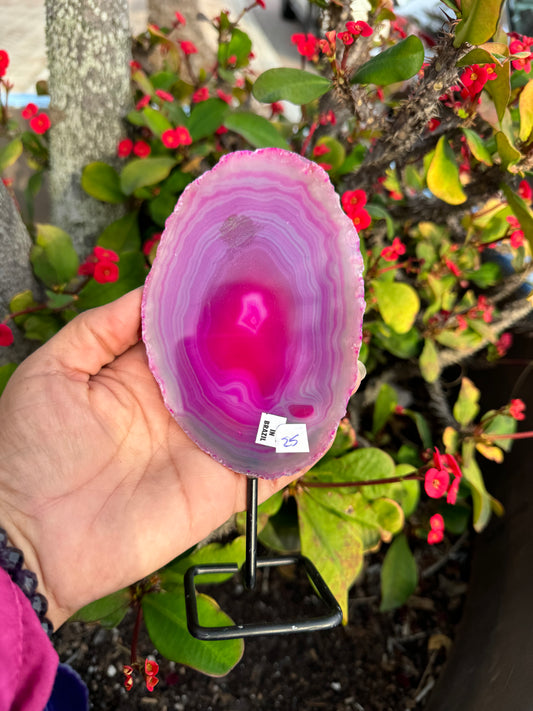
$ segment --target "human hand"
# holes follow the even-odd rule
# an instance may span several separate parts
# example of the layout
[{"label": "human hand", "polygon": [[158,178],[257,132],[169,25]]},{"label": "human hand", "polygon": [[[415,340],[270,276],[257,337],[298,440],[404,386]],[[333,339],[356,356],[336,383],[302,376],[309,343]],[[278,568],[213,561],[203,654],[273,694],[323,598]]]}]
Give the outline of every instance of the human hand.
[{"label": "human hand", "polygon": [[[165,407],[158,387],[148,367],[144,346],[139,340],[141,288],[110,304],[81,314],[19,366],[0,399],[0,523],[7,531],[12,543],[24,552],[25,566],[37,574],[40,590],[49,600],[49,618],[56,628],[83,605],[139,580],[169,562],[246,506],[246,477],[228,470],[202,451],[187,437]],[[259,480],[259,497],[264,500],[295,478],[284,477],[273,481]]]}]

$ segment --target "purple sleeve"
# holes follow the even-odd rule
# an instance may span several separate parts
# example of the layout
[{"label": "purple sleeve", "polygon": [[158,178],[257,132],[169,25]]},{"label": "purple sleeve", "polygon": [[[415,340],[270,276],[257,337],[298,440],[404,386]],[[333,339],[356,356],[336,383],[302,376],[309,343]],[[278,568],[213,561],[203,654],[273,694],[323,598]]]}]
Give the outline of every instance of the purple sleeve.
[{"label": "purple sleeve", "polygon": [[30,603],[19,588],[13,583],[7,573],[0,569],[0,709],[7,711],[43,711],[50,696],[58,665],[58,656],[42,627]]}]

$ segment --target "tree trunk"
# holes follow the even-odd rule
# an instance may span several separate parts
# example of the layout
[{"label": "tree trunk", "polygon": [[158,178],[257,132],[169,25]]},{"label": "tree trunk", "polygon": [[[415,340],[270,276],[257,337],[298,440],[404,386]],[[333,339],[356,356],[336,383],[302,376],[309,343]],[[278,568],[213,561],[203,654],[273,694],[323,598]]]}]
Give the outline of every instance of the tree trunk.
[{"label": "tree trunk", "polygon": [[95,239],[104,227],[123,213],[122,206],[103,203],[91,198],[81,189],[80,180],[83,167],[94,160],[115,164],[117,143],[125,132],[122,119],[130,109],[130,70],[131,48],[128,6],[127,0],[46,0],[46,37],[50,75],[49,85],[51,101],[52,128],[50,133],[52,222],[69,233],[80,256],[85,256],[93,247]]},{"label": "tree trunk", "polygon": [[[0,323],[9,311],[9,302],[14,295],[28,289],[37,297],[40,293],[40,289],[34,277],[29,260],[29,254],[32,244],[31,239],[23,223],[14,201],[1,181],[0,182],[0,260],[1,269],[0,288]],[[21,333],[10,323],[16,340],[11,346],[0,348],[0,366],[10,362],[18,363],[32,351],[36,345],[24,339]]]}]

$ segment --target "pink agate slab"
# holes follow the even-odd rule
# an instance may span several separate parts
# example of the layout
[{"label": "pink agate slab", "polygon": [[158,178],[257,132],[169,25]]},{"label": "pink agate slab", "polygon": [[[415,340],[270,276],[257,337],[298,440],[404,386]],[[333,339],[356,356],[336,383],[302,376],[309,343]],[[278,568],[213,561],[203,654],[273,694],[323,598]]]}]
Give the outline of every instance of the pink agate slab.
[{"label": "pink agate slab", "polygon": [[166,224],[144,291],[142,310],[143,332],[150,368],[160,387],[166,406],[186,433],[208,454],[234,471],[270,479],[309,468],[329,448],[357,378],[357,358],[361,343],[364,307],[362,269],[358,237],[351,220],[342,211],[338,197],[324,169],[294,153],[276,148],[231,153],[186,188]]}]

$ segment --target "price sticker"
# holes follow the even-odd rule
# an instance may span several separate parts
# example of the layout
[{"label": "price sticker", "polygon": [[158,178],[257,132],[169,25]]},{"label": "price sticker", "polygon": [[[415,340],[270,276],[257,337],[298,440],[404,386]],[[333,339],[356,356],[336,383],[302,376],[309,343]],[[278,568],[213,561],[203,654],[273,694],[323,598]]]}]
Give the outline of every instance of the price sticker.
[{"label": "price sticker", "polygon": [[275,431],[275,444],[277,453],[296,453],[309,452],[309,448],[306,425],[302,422],[297,424],[280,424]]},{"label": "price sticker", "polygon": [[276,446],[275,434],[279,426],[283,425],[287,422],[287,418],[267,413],[262,413],[257,433],[255,442],[262,445],[275,448]]}]

